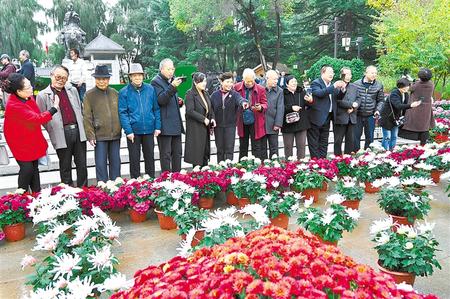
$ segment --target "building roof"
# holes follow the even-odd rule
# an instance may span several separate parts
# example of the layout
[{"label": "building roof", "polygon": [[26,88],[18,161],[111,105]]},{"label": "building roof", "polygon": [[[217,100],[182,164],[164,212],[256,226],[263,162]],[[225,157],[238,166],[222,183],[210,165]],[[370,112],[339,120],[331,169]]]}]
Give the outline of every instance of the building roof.
[{"label": "building roof", "polygon": [[86,46],[84,50],[84,55],[87,56],[97,53],[120,54],[125,53],[125,49],[120,45],[115,42],[109,38],[100,33],[98,33],[100,34],[87,45]]},{"label": "building roof", "polygon": [[[277,63],[277,67],[276,69],[280,72],[285,72],[286,74],[290,74],[291,72],[289,68],[284,64],[280,63]],[[265,73],[261,63],[254,68],[252,69],[254,70],[256,75],[258,75],[258,76],[262,74],[263,76]],[[271,70],[273,65],[270,61],[268,64],[267,62],[267,70]]]}]

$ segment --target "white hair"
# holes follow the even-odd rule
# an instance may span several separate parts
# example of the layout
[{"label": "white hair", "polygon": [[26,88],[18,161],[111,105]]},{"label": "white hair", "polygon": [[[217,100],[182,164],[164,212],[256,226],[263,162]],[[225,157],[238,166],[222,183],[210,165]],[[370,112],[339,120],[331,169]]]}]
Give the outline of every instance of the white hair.
[{"label": "white hair", "polygon": [[23,55],[27,58],[31,57],[30,56],[29,52],[26,50],[21,50],[19,54],[19,55]]},{"label": "white hair", "polygon": [[244,78],[248,77],[252,77],[254,80],[256,77],[256,75],[253,69],[247,68],[245,69],[244,70],[242,76]]},{"label": "white hair", "polygon": [[266,73],[266,79],[267,79],[272,76],[280,77],[279,76],[279,75],[277,71],[273,70],[268,70]]},{"label": "white hair", "polygon": [[173,61],[169,58],[164,58],[166,59],[161,60],[159,64],[159,70],[161,70],[164,66],[165,65],[169,63],[172,63],[173,65]]}]

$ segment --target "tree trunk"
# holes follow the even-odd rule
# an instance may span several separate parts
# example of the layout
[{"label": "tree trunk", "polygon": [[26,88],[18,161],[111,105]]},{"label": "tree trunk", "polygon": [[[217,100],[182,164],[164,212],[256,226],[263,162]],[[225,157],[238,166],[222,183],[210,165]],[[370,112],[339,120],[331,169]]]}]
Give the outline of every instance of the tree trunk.
[{"label": "tree trunk", "polygon": [[281,33],[282,31],[281,24],[280,9],[278,0],[274,0],[276,22],[277,34],[277,38],[275,48],[275,55],[272,67],[273,70],[276,70],[276,67],[279,60],[281,44]]}]

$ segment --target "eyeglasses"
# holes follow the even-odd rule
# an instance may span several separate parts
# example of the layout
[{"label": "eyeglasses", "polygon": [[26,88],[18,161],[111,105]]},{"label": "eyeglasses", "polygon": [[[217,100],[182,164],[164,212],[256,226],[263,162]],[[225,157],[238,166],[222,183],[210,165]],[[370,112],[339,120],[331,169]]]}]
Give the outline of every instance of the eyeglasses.
[{"label": "eyeglasses", "polygon": [[64,76],[54,76],[55,80],[58,81],[67,81],[68,79],[68,77]]}]

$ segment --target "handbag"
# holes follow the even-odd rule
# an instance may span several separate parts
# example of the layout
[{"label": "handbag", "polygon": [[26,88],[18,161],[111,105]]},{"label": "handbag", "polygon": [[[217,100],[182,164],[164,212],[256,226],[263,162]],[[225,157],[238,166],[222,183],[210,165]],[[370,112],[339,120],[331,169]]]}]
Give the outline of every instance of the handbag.
[{"label": "handbag", "polygon": [[9,163],[9,156],[5,145],[0,145],[0,165],[8,165]]},{"label": "handbag", "polygon": [[244,125],[250,125],[254,124],[255,120],[254,112],[249,108],[244,110],[243,111],[243,121]]},{"label": "handbag", "polygon": [[[300,116],[299,112],[290,112],[285,115],[285,120],[287,124],[289,124],[297,122],[300,120]],[[299,105],[297,106],[300,106],[300,95],[298,96],[299,100]]]},{"label": "handbag", "polygon": [[400,118],[396,118],[392,105],[391,101],[389,96],[388,100],[392,113],[394,121],[395,126],[400,127],[404,125],[406,121],[405,117],[403,116],[398,117]]}]

